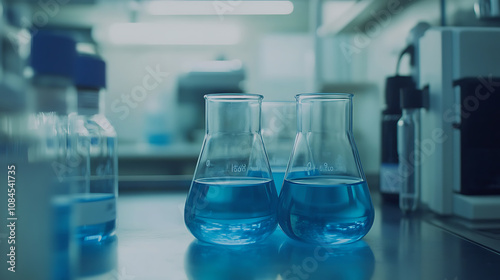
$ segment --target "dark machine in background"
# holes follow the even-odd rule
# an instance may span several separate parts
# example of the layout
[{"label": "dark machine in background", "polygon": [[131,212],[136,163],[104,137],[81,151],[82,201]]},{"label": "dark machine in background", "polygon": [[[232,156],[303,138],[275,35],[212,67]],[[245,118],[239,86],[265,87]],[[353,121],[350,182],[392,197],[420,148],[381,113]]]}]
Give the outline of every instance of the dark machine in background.
[{"label": "dark machine in background", "polygon": [[421,160],[423,201],[435,212],[442,215],[452,215],[471,220],[500,220],[500,165],[498,159],[500,155],[500,84],[498,78],[500,74],[500,28],[466,27],[436,27],[428,30],[420,41],[420,88],[428,88],[428,99],[422,112],[421,125],[420,154]]},{"label": "dark machine in background", "polygon": [[244,93],[242,84],[245,79],[245,72],[241,61],[237,60],[215,60],[198,63],[187,72],[181,75],[178,80],[177,95],[180,110],[183,114],[179,119],[179,124],[180,132],[185,139],[190,142],[201,142],[204,136],[205,118],[205,104],[204,95],[214,93]]}]

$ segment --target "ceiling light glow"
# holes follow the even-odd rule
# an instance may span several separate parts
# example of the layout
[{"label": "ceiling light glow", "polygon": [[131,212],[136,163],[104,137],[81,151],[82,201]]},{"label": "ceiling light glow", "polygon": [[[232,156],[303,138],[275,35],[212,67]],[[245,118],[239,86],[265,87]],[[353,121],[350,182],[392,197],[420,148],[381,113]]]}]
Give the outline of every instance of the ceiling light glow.
[{"label": "ceiling light glow", "polygon": [[228,15],[284,15],[291,14],[295,8],[291,1],[150,1],[144,4],[146,12],[153,15],[217,15],[221,16]]},{"label": "ceiling light glow", "polygon": [[110,26],[108,30],[107,39],[110,43],[126,45],[233,45],[239,43],[241,36],[240,26],[215,23],[192,23],[186,22],[179,24],[151,23],[117,23]]}]

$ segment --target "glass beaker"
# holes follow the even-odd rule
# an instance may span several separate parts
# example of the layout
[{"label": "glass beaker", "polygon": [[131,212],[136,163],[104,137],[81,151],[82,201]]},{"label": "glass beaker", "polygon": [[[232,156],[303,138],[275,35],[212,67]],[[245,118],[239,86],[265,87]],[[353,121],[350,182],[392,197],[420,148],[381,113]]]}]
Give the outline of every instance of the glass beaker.
[{"label": "glass beaker", "polygon": [[352,94],[300,94],[296,96],[298,116],[296,141],[288,165],[284,183],[280,195],[278,205],[278,217],[281,228],[289,237],[304,242],[324,245],[350,243],[360,239],[367,234],[373,223],[374,217],[374,211],[371,198],[352,133]]},{"label": "glass beaker", "polygon": [[202,241],[218,244],[249,244],[262,240],[272,233],[277,226],[277,194],[261,134],[261,110],[262,96],[251,94],[205,94],[206,104],[206,134],[185,206],[185,222],[188,228],[195,237]]},{"label": "glass beaker", "polygon": [[274,181],[278,194],[280,191],[283,183],[287,165],[294,143],[296,132],[296,104],[292,101],[271,101],[271,102],[262,102],[262,134],[267,152]]}]

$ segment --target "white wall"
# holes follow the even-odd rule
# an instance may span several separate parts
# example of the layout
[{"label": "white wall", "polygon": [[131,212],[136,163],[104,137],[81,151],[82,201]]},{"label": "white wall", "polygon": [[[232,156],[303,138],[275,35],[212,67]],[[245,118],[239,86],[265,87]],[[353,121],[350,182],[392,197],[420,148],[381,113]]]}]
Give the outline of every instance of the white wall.
[{"label": "white wall", "polygon": [[[174,24],[178,21],[192,20],[202,22],[216,22],[230,25],[237,24],[242,27],[242,40],[238,45],[222,46],[124,46],[101,43],[100,48],[100,53],[107,62],[108,86],[108,93],[106,99],[106,113],[116,128],[120,139],[121,143],[144,141],[144,130],[146,112],[152,107],[151,103],[161,104],[167,116],[171,121],[167,128],[175,130],[176,118],[187,118],[186,112],[176,110],[176,80],[185,65],[193,62],[211,60],[222,54],[228,59],[240,59],[243,63],[246,70],[246,79],[244,87],[247,92],[263,94],[266,100],[292,98],[297,93],[298,87],[289,87],[286,92],[276,83],[270,83],[263,80],[261,73],[264,62],[261,58],[261,43],[268,34],[280,34],[300,37],[308,31],[308,2],[296,2],[293,14],[284,16],[258,16],[226,17],[220,20],[217,16],[209,17],[172,17],[164,18],[160,21]],[[130,95],[135,87],[142,85],[144,77],[148,75],[147,67],[155,68],[158,66],[161,70],[169,73],[169,77],[164,79],[155,89],[149,91],[144,100],[138,103],[136,108],[130,108],[129,113],[125,113],[123,106],[128,107],[121,99],[123,95]],[[294,77],[290,77],[291,82],[295,81]],[[159,36],[168,36],[168,34],[159,34]]]}]

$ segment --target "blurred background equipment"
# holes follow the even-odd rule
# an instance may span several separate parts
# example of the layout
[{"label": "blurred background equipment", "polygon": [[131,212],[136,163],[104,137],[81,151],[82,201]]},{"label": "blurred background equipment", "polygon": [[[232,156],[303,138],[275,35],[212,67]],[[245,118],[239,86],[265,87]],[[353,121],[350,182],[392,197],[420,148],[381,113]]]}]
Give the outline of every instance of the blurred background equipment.
[{"label": "blurred background equipment", "polygon": [[430,209],[442,215],[456,215],[462,218],[474,220],[498,220],[500,211],[500,179],[498,171],[500,166],[497,160],[500,152],[500,126],[497,120],[499,116],[497,108],[500,106],[498,77],[500,77],[500,54],[496,51],[500,46],[500,28],[479,28],[445,27],[447,28],[430,28],[420,40],[420,88],[428,88],[427,102],[422,111],[421,160],[423,193],[423,199]]},{"label": "blurred background equipment", "polygon": [[403,181],[403,177],[399,171],[399,161],[397,145],[398,138],[397,131],[397,123],[401,117],[402,111],[400,105],[400,93],[403,88],[415,88],[415,82],[411,76],[397,76],[399,75],[386,78],[385,91],[385,109],[382,113],[381,142],[380,188],[380,192],[387,203],[392,202],[398,203],[399,199],[399,194]]},{"label": "blurred background equipment", "polygon": [[178,105],[177,110],[179,118],[178,126],[181,130],[180,133],[186,141],[199,143],[203,139],[205,126],[205,101],[203,97],[205,94],[218,93],[244,93],[243,84],[245,77],[245,72],[241,60],[227,60],[220,56],[220,59],[209,61],[198,62],[190,66],[187,71],[179,76],[177,83],[177,97]]},{"label": "blurred background equipment", "polygon": [[500,18],[500,1],[496,0],[478,0],[474,5],[474,10],[477,17],[482,20],[499,20]]}]

